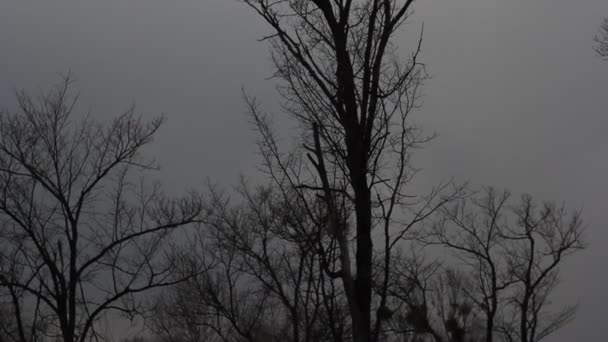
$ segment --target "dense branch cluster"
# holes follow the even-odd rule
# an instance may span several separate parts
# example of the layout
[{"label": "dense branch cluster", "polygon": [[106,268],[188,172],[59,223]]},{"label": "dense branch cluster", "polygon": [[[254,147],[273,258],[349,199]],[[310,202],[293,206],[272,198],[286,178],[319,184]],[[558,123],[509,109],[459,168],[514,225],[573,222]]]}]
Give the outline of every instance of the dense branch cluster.
[{"label": "dense branch cluster", "polygon": [[[540,341],[573,318],[575,307],[554,305],[551,293],[559,282],[558,267],[563,258],[584,247],[582,239],[583,226],[578,212],[567,213],[564,208],[549,202],[538,204],[527,194],[516,201],[509,193],[486,188],[442,207],[405,247],[393,250],[389,268],[391,275],[387,283],[383,282],[384,256],[379,254],[374,261],[374,312],[383,322],[378,341],[432,341],[436,342],[483,341]],[[356,338],[349,314],[348,296],[341,283],[339,247],[335,238],[326,232],[323,225],[316,225],[293,197],[285,197],[277,187],[252,189],[243,184],[240,193],[241,201],[233,204],[223,195],[214,192],[212,197],[213,209],[205,231],[200,235],[199,248],[186,264],[211,271],[192,278],[159,299],[157,310],[150,327],[165,341],[346,341]],[[324,216],[323,203],[319,200],[316,215]],[[447,255],[444,259],[428,258],[428,254]]]},{"label": "dense branch cluster", "polygon": [[25,93],[18,93],[19,112],[0,115],[0,295],[4,304],[3,314],[15,318],[0,326],[3,339],[20,342],[59,339],[67,342],[84,341],[97,336],[95,325],[107,310],[115,310],[131,315],[139,312],[141,303],[137,295],[152,288],[169,285],[177,281],[170,272],[175,266],[166,252],[169,235],[176,228],[197,221],[202,209],[202,201],[195,195],[173,199],[166,197],[157,184],[149,184],[141,177],[154,166],[141,157],[141,149],[149,143],[162,122],[162,117],[145,124],[132,108],[105,126],[86,117],[77,122],[74,113],[77,97],[70,97],[70,80],[68,76],[58,87],[36,99]]}]

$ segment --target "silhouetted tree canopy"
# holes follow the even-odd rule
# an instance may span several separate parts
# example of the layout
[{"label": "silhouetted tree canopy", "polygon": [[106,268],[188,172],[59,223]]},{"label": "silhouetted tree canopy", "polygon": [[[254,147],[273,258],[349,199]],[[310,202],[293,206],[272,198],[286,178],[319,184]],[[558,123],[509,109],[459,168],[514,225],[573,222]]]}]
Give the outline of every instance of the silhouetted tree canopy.
[{"label": "silhouetted tree canopy", "polygon": [[50,91],[34,97],[24,91],[17,94],[19,109],[14,112],[3,112],[0,117],[0,298],[7,306],[3,308],[2,315],[12,315],[13,320],[3,320],[0,330],[9,342],[29,342],[50,339],[67,342],[86,341],[97,337],[96,322],[108,311],[117,311],[130,316],[138,314],[141,308],[140,294],[154,288],[170,285],[178,281],[170,276],[175,263],[167,254],[172,230],[197,221],[202,211],[201,197],[193,193],[180,199],[165,196],[158,184],[145,182],[144,175],[156,166],[142,157],[141,151],[150,142],[163,121],[160,117],[147,123],[131,109],[107,123],[96,122],[88,116],[76,117],[77,97],[70,95],[71,79],[67,78]]}]

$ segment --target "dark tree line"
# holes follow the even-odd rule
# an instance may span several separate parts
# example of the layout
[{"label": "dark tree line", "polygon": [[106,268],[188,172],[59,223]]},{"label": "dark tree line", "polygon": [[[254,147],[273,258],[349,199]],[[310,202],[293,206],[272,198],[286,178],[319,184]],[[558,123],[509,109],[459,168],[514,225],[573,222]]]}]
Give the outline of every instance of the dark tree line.
[{"label": "dark tree line", "polygon": [[[70,79],[39,97],[18,93],[18,110],[1,114],[0,124],[0,342],[33,342],[51,339],[72,342],[104,339],[95,324],[110,311],[146,318],[146,326],[156,339],[168,342],[229,341],[273,341],[538,342],[574,318],[575,307],[553,307],[551,294],[559,282],[559,267],[566,257],[583,248],[581,213],[550,202],[538,202],[528,195],[517,198],[490,187],[475,191],[468,185],[445,181],[420,194],[412,186],[418,170],[413,164],[413,154],[433,138],[411,122],[410,116],[420,105],[421,88],[428,75],[421,61],[422,26],[407,58],[400,57],[393,38],[412,13],[413,0],[243,0],[271,29],[264,40],[269,41],[284,111],[300,125],[294,148],[282,148],[271,120],[252,96],[244,96],[259,137],[258,143],[266,184],[253,186],[244,179],[233,193],[210,186],[203,195],[193,193],[175,199],[165,195],[159,185],[145,181],[155,166],[141,154],[163,122],[163,117],[146,122],[131,109],[109,122],[99,123],[88,117],[75,117],[76,97],[70,96]],[[596,51],[603,56],[601,35]]]},{"label": "dark tree line", "polygon": [[[559,282],[558,267],[565,257],[583,248],[581,219],[578,212],[567,213],[565,209],[550,202],[538,203],[527,195],[515,200],[509,193],[487,188],[477,193],[470,193],[445,205],[405,243],[394,251],[389,266],[391,276],[386,285],[382,283],[385,258],[381,256],[374,261],[374,286],[376,315],[383,319],[383,327],[378,333],[377,341],[432,341],[436,342],[487,341],[540,341],[572,319],[575,306],[556,307],[552,302],[551,293]],[[243,185],[240,195],[242,200],[233,205],[222,195],[212,192],[213,211],[204,224],[209,228],[200,235],[200,249],[192,253],[189,264],[208,270],[174,288],[170,297],[165,294],[159,299],[156,313],[151,320],[151,328],[167,341],[344,341],[356,338],[350,317],[347,296],[339,280],[339,260],[337,242],[310,218],[294,197],[286,197],[273,187],[250,189]],[[449,256],[443,260],[431,259],[428,254],[437,254],[438,248]],[[321,202],[316,214],[325,216]],[[386,299],[381,307],[382,291],[386,291]]]}]

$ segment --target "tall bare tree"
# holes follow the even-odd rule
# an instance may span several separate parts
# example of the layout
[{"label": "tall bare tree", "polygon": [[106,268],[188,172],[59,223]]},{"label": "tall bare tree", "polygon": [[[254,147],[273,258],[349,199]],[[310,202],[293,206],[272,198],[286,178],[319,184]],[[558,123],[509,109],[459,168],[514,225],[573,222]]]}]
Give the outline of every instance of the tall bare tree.
[{"label": "tall bare tree", "polygon": [[[439,195],[442,185],[423,198],[405,193],[405,187],[417,171],[411,164],[411,151],[430,140],[408,121],[408,116],[419,104],[419,87],[426,76],[424,67],[419,60],[421,37],[415,42],[413,52],[406,61],[398,57],[397,48],[392,42],[395,34],[411,13],[412,0],[313,0],[309,1],[287,0],[244,0],[269,26],[272,32],[266,37],[273,48],[273,58],[285,110],[298,121],[302,130],[303,147],[294,155],[287,157],[281,152],[265,117],[250,97],[249,103],[262,137],[262,153],[267,162],[267,170],[280,186],[298,190],[293,195],[308,199],[310,191],[321,198],[326,209],[324,228],[336,241],[339,268],[334,272],[328,269],[326,273],[341,280],[347,301],[355,341],[377,341],[382,330],[390,272],[391,252],[412,225],[422,220],[447,200]],[[377,254],[382,257],[379,291],[374,292],[374,262]],[[378,248],[374,249],[373,228],[379,229]]]},{"label": "tall bare tree", "polygon": [[164,119],[158,118],[146,123],[131,109],[106,124],[97,123],[88,116],[81,119],[75,116],[77,97],[70,94],[71,79],[67,76],[63,82],[49,92],[34,97],[25,92],[18,92],[18,110],[12,113],[3,112],[0,118],[0,291],[5,295],[16,324],[9,341],[32,342],[40,340],[35,327],[44,326],[47,337],[66,342],[80,342],[97,337],[96,322],[110,309],[129,315],[135,315],[140,307],[138,295],[150,289],[168,285],[178,281],[168,276],[174,265],[164,246],[174,229],[199,220],[202,208],[200,197],[195,194],[173,199],[164,195],[159,185],[146,182],[143,177],[146,172],[155,169],[154,164],[143,157],[142,149],[150,143]]}]

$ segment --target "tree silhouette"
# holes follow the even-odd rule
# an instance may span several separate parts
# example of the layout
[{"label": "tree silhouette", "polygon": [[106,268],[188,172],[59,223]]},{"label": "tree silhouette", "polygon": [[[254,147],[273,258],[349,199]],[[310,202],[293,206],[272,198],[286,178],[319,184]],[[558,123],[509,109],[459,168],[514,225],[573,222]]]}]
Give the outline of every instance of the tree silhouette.
[{"label": "tree silhouette", "polygon": [[[386,312],[387,287],[390,277],[391,257],[394,247],[411,227],[425,218],[449,199],[457,196],[458,188],[444,198],[440,194],[447,186],[441,185],[426,196],[414,198],[404,190],[417,171],[411,164],[411,152],[431,139],[409,122],[408,116],[419,104],[419,87],[426,76],[424,65],[420,63],[421,37],[415,42],[413,52],[405,62],[400,59],[391,40],[411,13],[412,0],[334,1],[327,0],[293,1],[244,0],[269,26],[273,32],[265,38],[273,47],[273,59],[276,69],[275,77],[281,81],[280,92],[284,100],[284,108],[301,126],[301,148],[286,158],[280,150],[266,116],[259,109],[254,99],[248,98],[250,108],[261,135],[262,154],[266,161],[266,170],[276,181],[279,187],[297,190],[293,195],[308,199],[310,191],[321,198],[326,209],[323,225],[335,241],[339,267],[336,271],[326,270],[328,276],[340,279],[347,299],[354,341],[373,341],[378,339],[384,323],[382,312]],[[377,255],[382,255],[380,291],[374,292],[374,261]],[[382,231],[383,237],[376,242],[380,247],[375,249],[371,233],[375,229]],[[402,214],[409,216],[398,224],[395,217]]]},{"label": "tree silhouette", "polygon": [[[145,182],[144,173],[154,169],[154,164],[141,157],[142,149],[151,142],[163,119],[158,118],[146,123],[130,109],[107,124],[97,123],[88,116],[78,121],[75,112],[77,97],[70,96],[70,76],[52,90],[35,98],[23,91],[17,94],[19,109],[13,113],[4,112],[0,118],[0,290],[7,300],[16,325],[9,341],[22,342],[37,341],[40,331],[47,337],[66,342],[82,342],[96,336],[95,322],[111,309],[130,316],[136,315],[141,307],[138,295],[151,289],[172,284],[178,281],[168,275],[175,266],[166,249],[170,234],[174,229],[199,220],[203,204],[197,194],[173,199],[164,195],[159,185]],[[42,331],[35,330],[41,326],[46,328]]]}]

